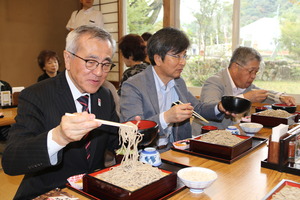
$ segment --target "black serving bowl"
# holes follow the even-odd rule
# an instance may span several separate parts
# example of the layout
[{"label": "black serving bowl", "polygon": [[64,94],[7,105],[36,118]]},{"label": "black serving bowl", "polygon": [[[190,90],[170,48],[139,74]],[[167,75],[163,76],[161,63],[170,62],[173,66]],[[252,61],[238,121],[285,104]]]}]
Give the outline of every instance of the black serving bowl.
[{"label": "black serving bowl", "polygon": [[286,104],[278,103],[274,103],[276,104],[272,104],[272,109],[276,110],[279,109],[284,110],[290,113],[295,113],[296,111],[296,106],[294,105],[289,106]]},{"label": "black serving bowl", "polygon": [[141,142],[140,141],[139,146],[144,146],[144,147],[149,145],[150,144],[157,138],[158,134],[158,128],[159,128],[157,123],[153,121],[147,120],[140,120],[138,124],[136,123],[139,121],[132,120],[134,121],[129,121],[135,124],[137,124],[139,133],[143,134],[143,138]]},{"label": "black serving bowl", "polygon": [[232,96],[223,96],[221,100],[223,106],[225,110],[226,110],[232,113],[236,113],[237,114],[242,113],[246,111],[250,108],[251,104],[252,103],[248,100],[243,98]]}]

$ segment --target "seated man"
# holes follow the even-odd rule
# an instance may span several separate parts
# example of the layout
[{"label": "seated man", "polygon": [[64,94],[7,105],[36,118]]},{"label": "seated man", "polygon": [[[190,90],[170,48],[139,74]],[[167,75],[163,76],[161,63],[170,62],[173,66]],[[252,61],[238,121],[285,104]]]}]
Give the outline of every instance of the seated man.
[{"label": "seated man", "polygon": [[[58,187],[65,187],[68,178],[74,175],[93,172],[94,170],[104,168],[104,154],[107,149],[113,151],[118,145],[118,139],[117,130],[109,126],[101,126],[101,123],[94,120],[96,118],[113,121],[118,121],[113,98],[109,90],[102,86],[113,64],[112,59],[115,44],[109,33],[95,26],[81,26],[69,33],[66,40],[67,44],[64,53],[64,57],[66,70],[54,77],[33,85],[23,90],[19,97],[18,113],[16,117],[16,122],[9,131],[9,137],[7,146],[3,154],[2,162],[4,173],[11,175],[25,174],[14,199],[31,199]],[[75,113],[74,116],[65,115],[65,113]]]},{"label": "seated man", "polygon": [[[163,28],[154,34],[148,42],[147,50],[152,66],[147,67],[144,71],[130,78],[123,83],[121,97],[120,101],[121,105],[121,121],[133,120],[138,115],[142,119],[156,121],[159,125],[159,138],[157,142],[157,148],[161,151],[165,151],[169,149],[173,141],[189,138],[192,136],[190,121],[193,109],[205,118],[217,120],[225,115],[216,116],[215,110],[225,111],[221,103],[215,102],[204,107],[187,89],[185,82],[180,76],[183,69],[186,63],[187,55],[187,50],[190,44],[189,40],[185,34],[181,31],[173,28]],[[173,103],[179,100],[185,104],[171,107]]]},{"label": "seated man", "polygon": [[[291,104],[295,104],[295,100],[292,96],[287,96],[282,93],[261,89],[255,86],[253,82],[260,67],[260,63],[262,59],[261,55],[255,49],[247,47],[238,47],[233,53],[232,57],[229,64],[228,68],[222,70],[215,75],[207,79],[202,88],[200,100],[204,105],[210,105],[219,102],[223,96],[237,96],[245,98],[249,100],[253,103],[258,102],[271,104],[275,102],[274,100],[290,105]],[[237,121],[233,116],[227,116],[221,120],[211,120],[209,124],[205,125],[212,125],[216,126],[220,129],[224,129],[233,124]]]}]

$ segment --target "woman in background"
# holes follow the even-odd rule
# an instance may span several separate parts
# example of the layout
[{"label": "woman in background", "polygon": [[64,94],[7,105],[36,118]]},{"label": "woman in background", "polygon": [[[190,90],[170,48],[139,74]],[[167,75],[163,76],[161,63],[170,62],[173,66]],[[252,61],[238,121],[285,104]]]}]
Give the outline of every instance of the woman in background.
[{"label": "woman in background", "polygon": [[56,52],[49,50],[45,50],[41,51],[37,59],[39,67],[44,71],[44,73],[38,77],[38,82],[49,78],[54,77],[60,72],[58,72],[59,66],[59,58]]},{"label": "woman in background", "polygon": [[[141,36],[142,37],[144,41],[146,46],[147,46],[147,43],[150,38],[152,35],[152,34],[148,32],[144,32]],[[144,61],[145,63],[150,64],[150,59],[149,61],[148,53]],[[147,53],[147,50],[146,51]]]},{"label": "woman in background", "polygon": [[129,34],[122,37],[119,42],[119,49],[123,58],[125,65],[129,68],[124,71],[120,84],[118,92],[119,95],[121,95],[121,87],[123,83],[124,82],[130,77],[143,71],[149,65],[146,63],[144,63],[147,54],[146,51],[146,46],[142,37],[136,34]]}]

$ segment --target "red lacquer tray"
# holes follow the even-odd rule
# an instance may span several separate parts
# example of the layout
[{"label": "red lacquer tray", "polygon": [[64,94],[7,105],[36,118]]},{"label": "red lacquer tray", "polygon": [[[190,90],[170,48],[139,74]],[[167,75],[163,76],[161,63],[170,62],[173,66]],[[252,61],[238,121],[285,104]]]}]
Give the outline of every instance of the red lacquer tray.
[{"label": "red lacquer tray", "polygon": [[[159,168],[165,171],[169,171],[169,173],[176,174],[177,174],[177,171],[181,169],[189,166],[184,165],[170,161],[162,159],[162,165],[159,166]],[[170,197],[176,194],[182,190],[186,188],[178,179],[177,181],[177,175],[175,175],[176,177],[176,183],[175,188],[174,188],[165,194],[162,195],[156,198],[157,199],[165,199]],[[65,185],[70,189],[77,192],[82,195],[90,199],[97,200],[103,200],[108,199],[110,200],[111,198],[104,197],[104,198],[97,197],[97,195],[94,195],[89,192],[83,191],[84,190],[79,190],[73,187],[69,184]],[[156,190],[155,190],[156,192],[158,191]]]},{"label": "red lacquer tray", "polygon": [[295,182],[290,180],[283,179],[262,199],[265,200],[271,200],[273,195],[281,191],[285,186],[289,186],[296,187],[300,189],[300,183]]}]

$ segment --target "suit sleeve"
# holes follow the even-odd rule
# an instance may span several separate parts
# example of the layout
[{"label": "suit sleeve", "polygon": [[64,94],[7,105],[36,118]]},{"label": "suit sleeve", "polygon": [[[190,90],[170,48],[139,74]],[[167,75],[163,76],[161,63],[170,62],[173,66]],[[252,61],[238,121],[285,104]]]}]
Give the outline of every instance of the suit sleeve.
[{"label": "suit sleeve", "polygon": [[40,98],[32,93],[25,91],[22,91],[19,98],[18,114],[16,118],[16,123],[12,127],[9,132],[9,138],[7,146],[3,154],[2,164],[5,172],[10,175],[16,175],[29,173],[38,171],[43,169],[51,165],[48,154],[47,147],[47,135],[48,131],[45,131],[43,120],[44,116],[40,108]]},{"label": "suit sleeve", "polygon": [[152,103],[150,100],[149,95],[149,91],[142,90],[138,85],[137,82],[125,81],[122,86],[121,99],[120,97],[121,113],[121,122],[132,120],[137,116],[139,116],[144,120],[149,120],[154,121],[159,124],[159,129],[163,131],[159,118],[159,113],[155,113]]}]

